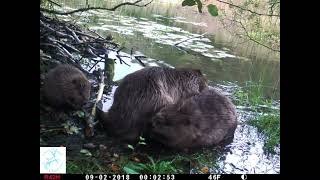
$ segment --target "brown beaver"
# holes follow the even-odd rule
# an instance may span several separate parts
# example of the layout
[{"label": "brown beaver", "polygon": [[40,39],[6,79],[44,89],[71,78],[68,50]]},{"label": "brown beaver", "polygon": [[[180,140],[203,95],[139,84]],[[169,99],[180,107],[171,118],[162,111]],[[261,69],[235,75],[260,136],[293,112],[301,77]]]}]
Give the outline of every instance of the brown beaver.
[{"label": "brown beaver", "polygon": [[82,107],[82,105],[86,103],[89,99],[91,86],[90,83],[83,72],[76,68],[70,65],[59,65],[49,71],[45,78],[44,83],[43,90],[44,96],[51,105],[59,108],[64,107],[69,107],[74,109],[78,109]]},{"label": "brown beaver", "polygon": [[121,140],[132,142],[138,139],[141,133],[145,132],[152,117],[159,109],[166,105],[176,103],[179,99],[188,97],[198,93],[207,88],[207,81],[206,79],[199,70],[179,68],[181,69],[175,69],[164,67],[147,67],[137,71],[126,76],[121,82],[115,92],[114,97],[114,101],[108,112],[101,115],[103,120],[103,124],[108,133],[115,136]]},{"label": "brown beaver", "polygon": [[163,144],[176,149],[186,149],[214,145],[223,144],[225,145],[232,142],[237,124],[237,116],[235,107],[230,99],[213,89],[209,89],[202,92],[187,99],[182,99],[178,103],[166,106],[159,111],[152,119],[151,138]]}]

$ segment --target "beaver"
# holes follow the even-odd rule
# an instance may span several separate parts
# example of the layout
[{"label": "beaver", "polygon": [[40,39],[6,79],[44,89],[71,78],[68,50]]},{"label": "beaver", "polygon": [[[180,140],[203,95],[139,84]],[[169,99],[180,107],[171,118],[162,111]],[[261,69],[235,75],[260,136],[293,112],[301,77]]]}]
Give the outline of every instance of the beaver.
[{"label": "beaver", "polygon": [[182,68],[176,69],[165,67],[147,67],[130,74],[129,74],[123,78],[115,92],[113,104],[107,113],[99,115],[103,122],[103,125],[109,135],[114,136],[123,141],[130,142],[135,142],[139,137],[143,133],[148,129],[148,126],[153,115],[164,106],[175,103],[182,98],[186,98],[195,94],[199,93],[208,87],[206,77],[197,69]]},{"label": "beaver", "polygon": [[69,65],[59,65],[49,71],[46,76],[44,81],[43,90],[44,96],[49,104],[57,108],[63,108],[67,107],[73,109],[79,109],[89,100],[91,85],[84,73],[77,68],[73,66]]},{"label": "beaver", "polygon": [[237,126],[237,115],[235,107],[229,98],[223,95],[219,92],[213,89],[209,89],[187,99],[181,99],[178,103],[169,105],[161,109],[152,119],[151,135],[152,139],[165,145],[175,149],[186,150],[194,148],[215,145],[226,145],[232,142],[234,137],[234,133]]}]

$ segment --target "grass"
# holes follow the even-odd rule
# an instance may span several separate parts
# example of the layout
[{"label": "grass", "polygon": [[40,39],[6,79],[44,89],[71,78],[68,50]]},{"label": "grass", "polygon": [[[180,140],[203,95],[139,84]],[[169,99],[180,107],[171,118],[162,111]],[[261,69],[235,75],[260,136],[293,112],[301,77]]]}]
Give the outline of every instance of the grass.
[{"label": "grass", "polygon": [[96,159],[92,158],[81,158],[83,159],[73,160],[68,160],[66,164],[66,170],[68,174],[80,174],[91,173],[89,174],[96,173],[107,173],[111,171],[107,169],[109,168],[105,168],[99,164],[99,163]]},{"label": "grass", "polygon": [[[268,99],[263,97],[263,87],[260,81],[258,83],[248,82],[244,88],[240,88],[234,93],[235,99],[235,104],[250,107],[253,111],[262,113],[262,115],[259,115],[253,119],[248,121],[249,125],[257,127],[259,132],[265,135],[265,142],[264,147],[267,152],[274,153],[274,147],[280,143],[280,109],[272,109],[272,105],[273,99]],[[263,110],[261,110],[262,105],[268,108],[268,114]]]},{"label": "grass", "polygon": [[260,105],[266,105],[270,107],[272,106],[272,99],[267,99],[263,97],[263,88],[264,88],[261,81],[257,82],[248,81],[245,85],[244,88],[238,88],[234,94],[235,98],[235,104],[240,105],[246,106],[250,106],[253,110],[257,110],[258,109]]},{"label": "grass", "polygon": [[146,163],[130,162],[127,163],[123,168],[124,171],[129,174],[139,174],[143,173],[156,174],[166,174],[177,173],[177,169],[174,166],[173,162],[171,161],[162,160],[154,161],[152,157],[149,156],[148,159],[149,157],[150,162]]},{"label": "grass", "polygon": [[257,127],[258,131],[262,133],[266,136],[266,140],[264,146],[265,149],[269,152],[274,153],[274,147],[280,143],[280,115],[278,114],[272,114],[270,115],[263,115],[256,118],[248,121],[248,124],[253,126]]},{"label": "grass", "polygon": [[211,149],[209,150],[202,150],[195,153],[189,154],[179,154],[168,156],[163,156],[157,160],[155,160],[150,156],[148,156],[149,161],[147,163],[129,162],[123,167],[124,172],[130,174],[139,174],[143,173],[154,174],[161,174],[184,173],[190,173],[191,169],[195,170],[199,173],[209,173],[202,170],[209,167],[213,168],[217,166],[216,161],[217,157],[217,152]]}]

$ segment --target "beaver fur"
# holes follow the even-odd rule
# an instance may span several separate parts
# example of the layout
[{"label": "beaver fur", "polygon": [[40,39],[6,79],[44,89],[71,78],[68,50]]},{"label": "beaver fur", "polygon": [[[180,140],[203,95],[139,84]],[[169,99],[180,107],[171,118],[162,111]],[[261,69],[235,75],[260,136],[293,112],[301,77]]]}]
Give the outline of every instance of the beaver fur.
[{"label": "beaver fur", "polygon": [[70,107],[68,108],[79,109],[89,100],[91,87],[90,83],[84,73],[77,68],[73,66],[69,65],[59,65],[49,71],[46,76],[44,82],[43,90],[44,96],[49,104],[55,107],[59,108]]},{"label": "beaver fur", "polygon": [[169,104],[174,104],[180,100],[199,93],[208,87],[206,78],[203,75],[199,70],[181,68],[179,69],[175,69],[164,67],[146,67],[146,68],[139,70],[124,77],[115,92],[114,97],[114,101],[108,112],[101,115],[104,127],[110,135],[115,136],[119,139],[129,142],[136,141],[142,133],[146,132],[151,119],[158,110]]},{"label": "beaver fur", "polygon": [[161,109],[152,119],[151,135],[153,139],[167,146],[177,149],[186,149],[207,146],[231,143],[234,137],[234,133],[237,126],[237,115],[235,107],[229,98],[223,95],[214,89],[210,89],[202,92],[187,99],[181,99],[178,103],[169,105]]}]

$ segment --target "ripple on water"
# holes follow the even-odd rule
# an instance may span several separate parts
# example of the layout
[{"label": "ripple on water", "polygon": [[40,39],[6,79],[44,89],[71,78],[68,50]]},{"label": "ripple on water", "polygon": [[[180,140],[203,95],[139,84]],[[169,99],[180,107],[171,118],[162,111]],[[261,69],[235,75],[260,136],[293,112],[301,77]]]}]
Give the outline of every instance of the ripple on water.
[{"label": "ripple on water", "polygon": [[[235,58],[237,56],[227,53],[229,49],[218,50],[213,46],[211,41],[209,38],[201,37],[197,34],[191,33],[178,27],[175,27],[164,25],[146,18],[138,18],[126,16],[116,15],[107,15],[107,18],[99,13],[95,13],[95,15],[99,16],[101,21],[99,22],[99,26],[92,26],[91,29],[98,30],[110,31],[125,35],[132,36],[136,32],[141,32],[144,37],[147,38],[154,39],[156,43],[174,46],[177,43],[185,40],[185,42],[180,43],[178,46],[197,52],[214,60],[219,59],[231,58]],[[200,24],[196,24],[192,22],[189,22],[182,20],[183,18],[174,17],[176,18],[171,18],[172,20],[180,22],[189,23],[202,26]],[[155,17],[167,18],[160,15],[152,15]],[[107,24],[105,23],[114,23],[113,24]],[[84,19],[81,21],[85,21],[85,17]],[[78,23],[84,23],[79,21]],[[119,22],[115,23],[112,22]]]}]

